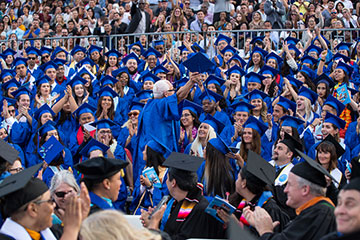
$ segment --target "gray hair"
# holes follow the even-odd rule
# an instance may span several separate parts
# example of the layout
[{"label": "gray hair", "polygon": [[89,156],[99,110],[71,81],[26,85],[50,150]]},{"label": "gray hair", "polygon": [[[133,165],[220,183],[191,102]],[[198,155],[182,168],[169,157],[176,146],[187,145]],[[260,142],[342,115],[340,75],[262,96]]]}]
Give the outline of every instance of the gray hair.
[{"label": "gray hair", "polygon": [[319,186],[318,184],[315,184],[301,177],[296,175],[298,184],[299,184],[299,187],[308,186],[309,186],[310,190],[310,193],[316,197],[321,196],[325,196],[326,194],[326,187]]},{"label": "gray hair", "polygon": [[167,80],[159,80],[154,84],[153,89],[154,98],[163,98],[165,93],[166,92],[171,89],[170,88],[171,83]]},{"label": "gray hair", "polygon": [[73,188],[78,193],[80,192],[80,188],[75,179],[72,172],[71,172],[67,170],[62,170],[58,172],[52,177],[51,181],[50,190],[51,196],[61,184],[64,183],[68,185]]}]

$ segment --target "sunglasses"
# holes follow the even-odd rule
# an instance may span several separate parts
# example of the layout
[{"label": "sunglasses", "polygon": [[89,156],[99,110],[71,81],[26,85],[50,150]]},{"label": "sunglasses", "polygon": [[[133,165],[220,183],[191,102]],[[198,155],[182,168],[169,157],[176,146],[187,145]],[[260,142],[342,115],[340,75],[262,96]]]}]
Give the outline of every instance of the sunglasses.
[{"label": "sunglasses", "polygon": [[67,192],[59,191],[60,192],[55,192],[55,195],[59,198],[64,198],[66,194],[70,193],[73,191],[71,190]]},{"label": "sunglasses", "polygon": [[139,52],[142,51],[138,48],[132,48],[133,51]]},{"label": "sunglasses", "polygon": [[135,117],[139,115],[139,113],[137,112],[129,112],[128,115],[129,117],[134,116],[135,116]]},{"label": "sunglasses", "polygon": [[29,60],[36,60],[36,57],[28,57]]}]

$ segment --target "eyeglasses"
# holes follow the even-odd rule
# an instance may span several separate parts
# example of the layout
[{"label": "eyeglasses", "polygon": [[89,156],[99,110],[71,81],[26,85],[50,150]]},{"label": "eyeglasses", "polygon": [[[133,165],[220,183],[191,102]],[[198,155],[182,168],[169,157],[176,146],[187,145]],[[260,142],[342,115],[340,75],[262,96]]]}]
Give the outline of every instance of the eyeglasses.
[{"label": "eyeglasses", "polygon": [[64,198],[66,194],[74,192],[71,190],[66,192],[63,191],[55,192],[55,195],[59,198]]},{"label": "eyeglasses", "polygon": [[141,50],[142,49],[136,48],[132,48],[133,51],[140,52]]},{"label": "eyeglasses", "polygon": [[52,199],[44,200],[40,200],[32,202],[36,204],[39,205],[46,202],[50,204],[53,204],[55,202],[54,199],[50,198]]},{"label": "eyeglasses", "polygon": [[186,5],[190,5],[190,3],[188,2],[183,3]]},{"label": "eyeglasses", "polygon": [[49,55],[43,55],[42,58],[49,58],[51,56]]},{"label": "eyeglasses", "polygon": [[9,169],[10,172],[14,172],[17,173],[22,171],[23,169],[23,167],[17,167],[19,168],[15,168]]},{"label": "eyeglasses", "polygon": [[183,113],[181,117],[188,117],[192,115],[189,113],[185,113],[184,115]]},{"label": "eyeglasses", "polygon": [[139,113],[137,112],[129,112],[128,115],[129,117],[134,116],[135,117],[139,115]]},{"label": "eyeglasses", "polygon": [[111,134],[112,133],[111,130],[101,130],[97,133],[102,134]]}]

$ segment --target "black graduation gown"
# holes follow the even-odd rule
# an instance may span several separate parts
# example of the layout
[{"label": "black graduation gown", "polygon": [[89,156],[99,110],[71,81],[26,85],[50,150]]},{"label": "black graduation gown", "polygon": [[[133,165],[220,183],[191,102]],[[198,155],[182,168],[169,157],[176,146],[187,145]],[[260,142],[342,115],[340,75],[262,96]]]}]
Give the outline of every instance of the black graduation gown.
[{"label": "black graduation gown", "polygon": [[172,240],[176,240],[192,238],[219,238],[217,239],[225,238],[225,232],[223,228],[223,224],[218,221],[210,215],[205,212],[205,210],[209,203],[202,195],[202,190],[198,187],[192,191],[188,193],[186,198],[191,199],[196,199],[199,201],[192,210],[185,220],[181,222],[177,221],[176,220],[182,204],[184,200],[178,202],[174,201],[170,215],[165,225],[164,230],[166,232],[170,235]]},{"label": "black graduation gown", "polygon": [[284,230],[280,233],[266,233],[261,236],[260,239],[283,240],[317,240],[329,233],[336,231],[336,224],[334,212],[334,208],[325,201],[323,200],[310,207],[302,211],[295,219],[288,223]]}]

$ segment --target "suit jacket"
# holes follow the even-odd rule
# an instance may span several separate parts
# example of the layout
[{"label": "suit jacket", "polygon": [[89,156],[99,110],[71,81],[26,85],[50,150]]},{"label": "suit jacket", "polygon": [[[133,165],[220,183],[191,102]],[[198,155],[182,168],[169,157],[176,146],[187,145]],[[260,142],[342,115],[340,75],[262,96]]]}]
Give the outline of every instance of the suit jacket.
[{"label": "suit jacket", "polygon": [[[138,26],[141,20],[142,16],[141,11],[137,6],[138,5],[133,3],[131,9],[131,16],[132,18],[126,30],[126,33],[134,33]],[[149,32],[150,28],[150,14],[145,11],[144,10],[146,18],[145,25],[145,32]]]}]

